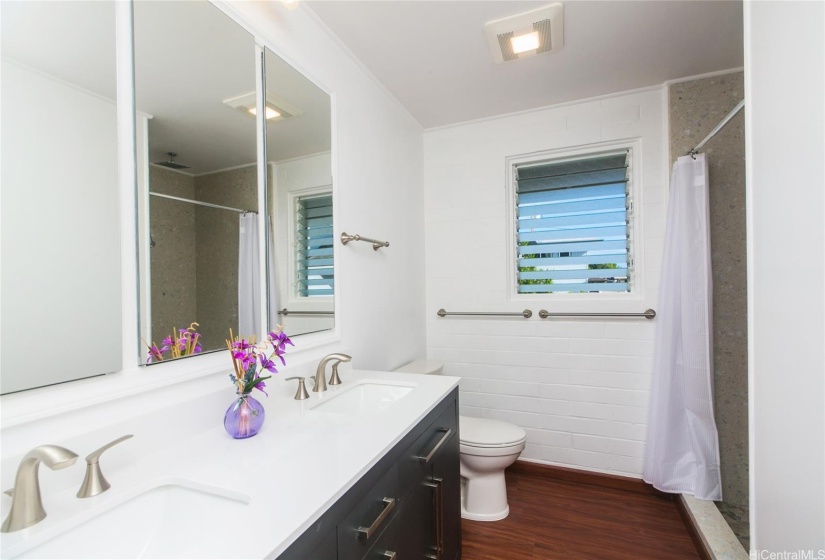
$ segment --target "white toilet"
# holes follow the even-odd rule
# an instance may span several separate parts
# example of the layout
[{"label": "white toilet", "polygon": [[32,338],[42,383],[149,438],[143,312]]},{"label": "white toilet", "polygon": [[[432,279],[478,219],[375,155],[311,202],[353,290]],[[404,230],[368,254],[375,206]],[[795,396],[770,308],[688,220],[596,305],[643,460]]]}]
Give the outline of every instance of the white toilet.
[{"label": "white toilet", "polygon": [[[460,452],[460,474],[462,478],[461,506],[463,518],[479,521],[495,521],[506,518],[509,513],[507,498],[504,470],[516,460],[525,447],[526,433],[518,426],[502,421],[464,416],[459,416]],[[397,369],[397,372],[441,375],[443,367],[441,363],[428,360],[417,360]]]}]

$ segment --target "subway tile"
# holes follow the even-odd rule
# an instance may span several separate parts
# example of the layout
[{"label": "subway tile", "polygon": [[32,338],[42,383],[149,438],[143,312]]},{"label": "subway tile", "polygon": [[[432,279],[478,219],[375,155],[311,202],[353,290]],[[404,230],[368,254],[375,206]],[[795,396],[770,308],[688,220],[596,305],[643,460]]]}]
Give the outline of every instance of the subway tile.
[{"label": "subway tile", "polygon": [[527,435],[527,442],[533,445],[540,445],[560,447],[571,447],[573,444],[573,435],[569,433],[547,430],[531,428],[527,428],[525,431]]},{"label": "subway tile", "polygon": [[574,434],[572,438],[573,442],[572,447],[579,450],[603,453],[609,453],[613,439],[606,437],[578,434]]},{"label": "subway tile", "polygon": [[608,339],[637,340],[643,340],[650,341],[654,340],[655,334],[655,322],[648,320],[641,320],[637,319],[632,321],[617,321],[605,325],[604,337]]},{"label": "subway tile", "polygon": [[[537,321],[536,334],[540,336],[567,338],[601,338],[604,334],[605,323],[601,321],[583,320],[565,320],[553,318]],[[539,309],[552,310],[552,306],[545,303],[541,305],[527,305],[537,316]]]},{"label": "subway tile", "polygon": [[650,389],[650,376],[646,374],[640,374],[609,372],[589,371],[578,371],[575,375],[575,384],[579,385],[597,387],[620,389],[631,389],[647,391]]},{"label": "subway tile", "polygon": [[[425,173],[427,297],[427,357],[445,362],[445,374],[461,376],[461,413],[504,420],[523,426],[528,432],[528,444],[523,457],[577,468],[633,474],[641,471],[640,456],[645,438],[655,323],[635,320],[602,321],[435,318],[438,307],[458,311],[529,308],[534,312],[554,305],[546,301],[510,300],[506,262],[512,248],[507,240],[507,211],[503,156],[592,143],[606,138],[640,136],[644,139],[641,175],[645,189],[640,198],[645,238],[639,243],[645,283],[642,306],[655,307],[658,296],[667,194],[667,176],[664,140],[662,89],[564,107],[425,134]],[[453,242],[452,248],[439,243],[446,238]]]},{"label": "subway tile", "polygon": [[615,455],[634,458],[642,458],[644,453],[645,446],[644,442],[631,440],[609,439],[610,444],[608,449],[605,451]]},{"label": "subway tile", "polygon": [[641,478],[643,470],[643,459],[635,457],[628,457],[617,455],[610,455],[611,459],[609,468],[619,474],[623,474],[639,478]]},{"label": "subway tile", "polygon": [[620,356],[650,357],[653,353],[652,342],[644,340],[643,341],[626,339],[622,340],[601,338],[603,339],[571,339],[569,342],[569,352],[573,354]]},{"label": "subway tile", "polygon": [[611,418],[612,421],[621,422],[634,423],[639,424],[647,422],[648,418],[648,411],[647,407],[629,406],[621,406],[615,405],[612,407]]},{"label": "subway tile", "polygon": [[570,413],[571,417],[580,418],[585,418],[601,420],[611,420],[612,410],[611,406],[607,404],[584,402],[572,402],[570,405]]},{"label": "subway tile", "polygon": [[625,422],[611,422],[609,432],[610,436],[619,439],[631,440],[644,442],[646,440],[647,432],[647,427],[646,423],[639,423],[637,424]]}]

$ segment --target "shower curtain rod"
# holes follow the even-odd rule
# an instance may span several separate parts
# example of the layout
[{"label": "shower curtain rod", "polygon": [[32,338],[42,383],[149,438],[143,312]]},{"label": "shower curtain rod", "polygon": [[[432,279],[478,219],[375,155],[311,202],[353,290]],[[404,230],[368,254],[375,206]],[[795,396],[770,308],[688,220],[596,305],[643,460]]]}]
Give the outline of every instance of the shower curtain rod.
[{"label": "shower curtain rod", "polygon": [[241,209],[194,200],[174,196],[153,192],[149,192],[150,195],[169,199],[218,209],[228,210],[244,214],[248,213],[257,214],[256,211]]},{"label": "shower curtain rod", "polygon": [[726,125],[745,105],[745,100],[743,99],[723,119],[696,147],[689,151],[686,155],[689,155],[695,159],[695,156],[702,147]]}]

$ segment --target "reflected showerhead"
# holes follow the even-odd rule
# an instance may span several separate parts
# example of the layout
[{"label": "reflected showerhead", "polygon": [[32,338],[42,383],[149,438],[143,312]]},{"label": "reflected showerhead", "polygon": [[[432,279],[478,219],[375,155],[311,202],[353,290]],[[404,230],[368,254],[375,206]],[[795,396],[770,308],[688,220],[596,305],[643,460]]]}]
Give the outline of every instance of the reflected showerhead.
[{"label": "reflected showerhead", "polygon": [[162,166],[173,169],[189,169],[190,166],[183,165],[175,162],[174,160],[178,153],[172,152],[166,152],[170,159],[167,161],[155,162],[156,165]]}]

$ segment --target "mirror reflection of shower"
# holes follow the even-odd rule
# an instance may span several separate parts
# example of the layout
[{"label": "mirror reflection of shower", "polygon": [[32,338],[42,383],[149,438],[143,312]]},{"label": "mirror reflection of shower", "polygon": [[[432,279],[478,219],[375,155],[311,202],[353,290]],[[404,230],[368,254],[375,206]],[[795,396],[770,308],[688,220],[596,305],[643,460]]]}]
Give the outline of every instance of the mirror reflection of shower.
[{"label": "mirror reflection of shower", "polygon": [[138,199],[140,295],[140,335],[146,345],[141,352],[141,363],[146,363],[148,346],[164,347],[163,341],[196,324],[202,352],[224,350],[230,327],[239,334],[239,271],[240,217],[245,212],[258,212],[257,131],[255,118],[227,108],[223,101],[256,89],[254,37],[208,1],[184,2],[140,2],[134,4],[135,82],[138,168]]}]

